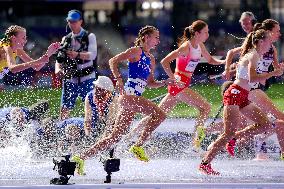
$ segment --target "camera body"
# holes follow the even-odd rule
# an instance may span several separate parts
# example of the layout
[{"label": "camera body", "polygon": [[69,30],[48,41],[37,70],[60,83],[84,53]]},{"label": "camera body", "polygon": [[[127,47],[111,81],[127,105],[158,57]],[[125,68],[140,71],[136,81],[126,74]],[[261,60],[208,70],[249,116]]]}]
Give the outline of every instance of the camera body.
[{"label": "camera body", "polygon": [[116,159],[110,158],[111,159],[107,159],[104,163],[104,169],[107,173],[116,172],[120,170],[119,168],[120,164],[120,159]]},{"label": "camera body", "polygon": [[104,183],[111,183],[111,176],[112,172],[116,172],[120,170],[119,168],[120,164],[120,159],[117,159],[113,158],[114,150],[115,149],[111,149],[110,152],[110,157],[102,163],[104,163],[104,169],[107,173],[106,180],[105,179]]},{"label": "camera body", "polygon": [[65,155],[67,156],[61,156],[65,159],[57,160],[53,159],[54,166],[53,170],[57,169],[58,173],[61,176],[58,178],[52,178],[54,179],[50,180],[50,184],[60,185],[64,185],[68,184],[68,180],[71,178],[67,176],[69,175],[73,175],[74,177],[74,173],[76,168],[76,163],[70,161],[70,155]]},{"label": "camera body", "polygon": [[56,58],[57,62],[61,64],[64,75],[63,77],[66,79],[70,79],[76,77],[77,75],[77,61],[74,59],[72,59],[67,56],[67,52],[68,50],[72,50],[71,46],[71,42],[70,40],[66,40],[62,45],[61,43],[60,49],[59,47],[58,52]]},{"label": "camera body", "polygon": [[75,170],[76,168],[76,164],[75,162],[71,162],[70,159],[70,155],[65,155],[67,156],[62,156],[66,159],[65,160],[63,159],[60,161],[58,161],[54,159],[53,160],[54,165],[55,163],[54,170],[57,165],[58,174],[62,176],[73,175],[74,175]]}]

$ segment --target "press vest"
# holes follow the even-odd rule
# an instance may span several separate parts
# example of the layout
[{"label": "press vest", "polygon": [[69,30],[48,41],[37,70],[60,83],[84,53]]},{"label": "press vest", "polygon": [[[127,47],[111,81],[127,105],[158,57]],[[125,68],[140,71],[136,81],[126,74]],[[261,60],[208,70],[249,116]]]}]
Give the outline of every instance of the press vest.
[{"label": "press vest", "polygon": [[[95,74],[97,66],[97,57],[93,60],[83,60],[78,58],[76,59],[67,59],[67,61],[72,61],[67,64],[70,68],[68,69],[73,69],[77,71],[74,74],[73,78],[79,78],[87,77],[93,74]],[[75,49],[78,52],[84,52],[88,51],[89,42],[88,35],[89,37],[89,32],[85,30],[82,30],[81,34],[78,36],[74,37],[76,41],[77,41],[81,44],[80,45],[79,49]],[[73,45],[72,42],[72,32],[65,37],[62,43],[64,44],[65,43],[69,44],[69,47],[74,49]]]}]

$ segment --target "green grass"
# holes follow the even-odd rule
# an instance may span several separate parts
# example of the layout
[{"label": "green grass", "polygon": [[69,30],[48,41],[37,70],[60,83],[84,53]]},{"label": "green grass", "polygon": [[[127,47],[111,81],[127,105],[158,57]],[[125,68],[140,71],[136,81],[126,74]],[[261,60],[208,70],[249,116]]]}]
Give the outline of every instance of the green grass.
[{"label": "green grass", "polygon": [[[41,99],[49,100],[51,106],[50,111],[50,115],[57,116],[59,112],[60,104],[61,93],[61,89],[22,89],[20,90],[4,91],[0,93],[0,107],[9,106],[28,106],[37,101]],[[222,99],[220,93],[220,87],[215,85],[208,84],[204,85],[196,85],[191,88],[199,92],[202,96],[206,98],[211,105],[212,109],[210,117],[214,117],[218,110],[221,105]],[[283,84],[273,84],[267,92],[268,95],[281,111],[284,111],[284,88]],[[171,113],[170,111],[169,117],[182,117],[180,118],[196,117],[197,113],[198,113],[196,109],[185,104],[181,103],[182,104],[177,105]],[[158,89],[148,89],[143,95],[147,98],[151,99],[166,93],[168,89],[164,88]],[[80,116],[80,117],[84,115],[83,104],[80,99],[78,100],[75,108],[71,115],[74,116]]]}]

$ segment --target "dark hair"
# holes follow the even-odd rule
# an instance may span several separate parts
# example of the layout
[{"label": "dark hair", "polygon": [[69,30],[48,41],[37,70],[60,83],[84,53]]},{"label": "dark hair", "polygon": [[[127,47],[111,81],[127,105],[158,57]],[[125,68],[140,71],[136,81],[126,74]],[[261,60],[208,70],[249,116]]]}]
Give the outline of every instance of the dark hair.
[{"label": "dark hair", "polygon": [[19,31],[26,31],[26,29],[20,26],[17,25],[13,25],[11,26],[6,30],[3,38],[1,39],[1,43],[9,43],[10,45],[11,39],[12,36],[16,36],[17,35]]},{"label": "dark hair", "polygon": [[254,31],[250,33],[249,34],[246,38],[242,46],[241,57],[242,57],[246,54],[253,48],[254,48],[256,44],[257,44],[259,40],[264,39],[267,37],[268,33],[267,31],[263,29],[259,29],[259,30]]},{"label": "dark hair", "polygon": [[271,19],[267,19],[265,20],[261,23],[256,23],[253,28],[253,32],[254,31],[261,29],[267,30],[271,31],[275,26],[276,25],[280,25],[278,24],[280,23],[275,20]]},{"label": "dark hair", "polygon": [[144,38],[145,35],[149,35],[153,33],[154,31],[158,31],[158,29],[156,27],[148,25],[145,26],[139,30],[138,35],[138,36],[134,42],[134,46],[138,47],[139,46],[140,46],[142,42],[143,44]]},{"label": "dark hair", "polygon": [[262,23],[255,23],[253,27],[253,30],[251,31],[257,31],[255,30],[264,29],[262,27]]},{"label": "dark hair", "polygon": [[267,19],[262,22],[262,27],[263,29],[271,31],[275,26],[276,25],[280,25],[278,24],[280,23],[275,20],[271,19]]},{"label": "dark hair", "polygon": [[178,39],[178,46],[181,46],[184,42],[189,40],[192,39],[195,34],[195,32],[200,32],[203,28],[207,26],[207,23],[201,20],[197,20],[195,21],[190,25],[192,26],[189,26],[184,29],[183,35],[182,37]]}]

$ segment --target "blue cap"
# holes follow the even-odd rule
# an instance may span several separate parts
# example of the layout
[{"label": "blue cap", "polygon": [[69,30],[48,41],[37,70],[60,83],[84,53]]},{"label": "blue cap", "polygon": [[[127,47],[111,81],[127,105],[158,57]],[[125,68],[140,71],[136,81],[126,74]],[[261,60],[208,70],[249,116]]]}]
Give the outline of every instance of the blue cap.
[{"label": "blue cap", "polygon": [[70,10],[68,13],[68,15],[66,19],[68,21],[77,21],[82,19],[82,17],[80,11],[76,10]]}]

